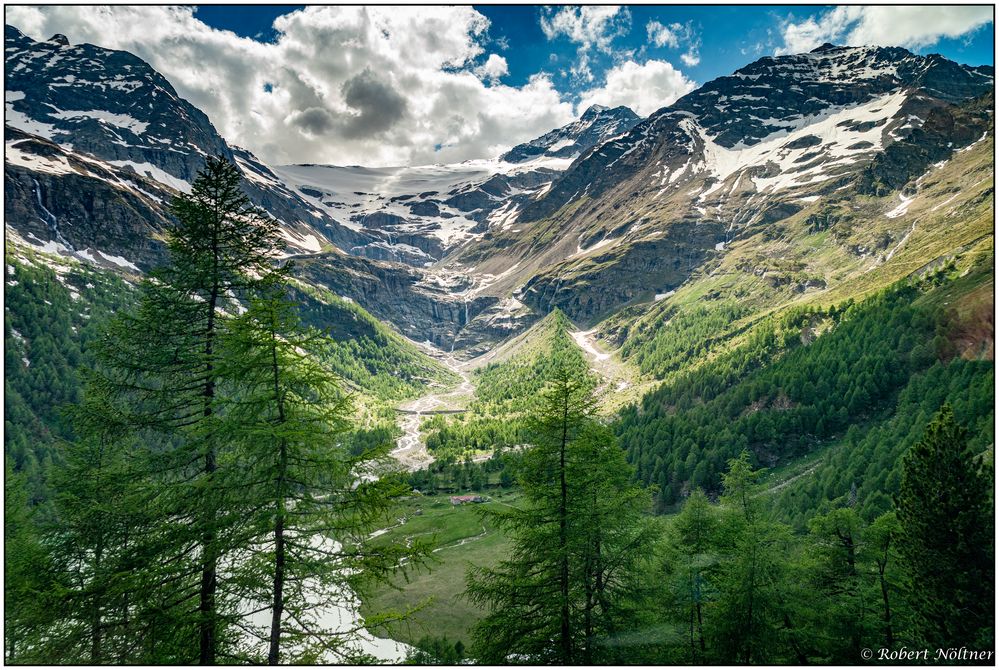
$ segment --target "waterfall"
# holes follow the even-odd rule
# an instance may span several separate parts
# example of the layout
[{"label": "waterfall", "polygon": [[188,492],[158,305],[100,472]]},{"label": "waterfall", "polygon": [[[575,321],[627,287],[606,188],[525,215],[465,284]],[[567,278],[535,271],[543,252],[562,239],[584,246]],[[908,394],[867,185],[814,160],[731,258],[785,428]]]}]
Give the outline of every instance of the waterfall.
[{"label": "waterfall", "polygon": [[563,280],[562,276],[559,276],[555,284],[555,288],[549,301],[548,307],[548,311],[551,312],[558,292],[560,290]]},{"label": "waterfall", "polygon": [[75,251],[74,247],[62,236],[58,229],[57,220],[55,216],[43,205],[41,194],[41,188],[36,179],[32,178],[37,202],[39,208],[44,213],[43,222],[47,224],[54,237],[55,241],[65,247],[70,251]]},{"label": "waterfall", "polygon": [[463,303],[463,318],[459,323],[452,341],[450,352],[453,354],[456,341],[459,333],[466,327],[469,322],[469,302],[467,294],[462,295]]},{"label": "waterfall", "polygon": [[394,249],[394,244],[392,234],[391,232],[386,231],[386,236],[388,241],[389,249],[389,253],[393,255],[396,262],[401,262],[400,259],[399,252]]}]

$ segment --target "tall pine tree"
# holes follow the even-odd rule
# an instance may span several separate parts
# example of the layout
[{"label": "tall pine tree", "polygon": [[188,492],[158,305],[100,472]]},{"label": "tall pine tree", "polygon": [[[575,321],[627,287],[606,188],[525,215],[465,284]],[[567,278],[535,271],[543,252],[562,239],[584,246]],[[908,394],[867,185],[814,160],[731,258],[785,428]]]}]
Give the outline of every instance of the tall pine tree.
[{"label": "tall pine tree", "polygon": [[[97,347],[98,373],[90,381],[88,393],[104,398],[109,409],[105,417],[127,433],[140,436],[146,448],[143,458],[154,489],[146,503],[156,507],[163,524],[151,540],[156,546],[149,586],[165,599],[153,608],[159,615],[155,639],[170,639],[169,649],[154,652],[176,662],[216,663],[225,621],[232,621],[239,603],[218,601],[219,563],[233,546],[240,546],[244,540],[238,501],[242,472],[234,467],[221,432],[225,409],[217,392],[222,384],[235,382],[219,378],[221,344],[238,309],[238,301],[248,299],[273,269],[273,257],[280,244],[277,223],[251,204],[240,188],[241,175],[237,167],[222,157],[210,157],[189,192],[176,198],[172,208],[178,223],[166,233],[171,264],[154,272],[143,284],[140,305],[135,313],[122,315]],[[196,636],[197,655],[186,657],[185,636]],[[168,596],[163,591],[168,585],[174,592]]]},{"label": "tall pine tree", "polygon": [[[343,662],[357,659],[349,631],[334,631],[321,620],[321,610],[344,599],[358,587],[358,578],[385,578],[402,563],[410,565],[425,551],[421,542],[405,547],[382,543],[373,549],[366,542],[376,523],[386,523],[393,498],[410,490],[392,476],[370,477],[387,454],[387,444],[353,455],[344,440],[352,401],[324,364],[324,339],[319,332],[303,330],[283,281],[273,281],[232,325],[223,349],[222,378],[240,380],[230,388],[239,395],[227,399],[226,434],[232,441],[237,458],[233,465],[246,474],[246,482],[240,494],[245,516],[244,524],[250,531],[245,550],[237,553],[229,571],[240,588],[239,599],[270,615],[264,627],[243,623],[251,638],[266,640],[266,662]],[[247,660],[259,660],[251,643]]]},{"label": "tall pine tree", "polygon": [[915,619],[916,636],[920,643],[936,648],[962,647],[992,650],[994,643],[994,518],[990,497],[991,483],[978,457],[969,450],[966,430],[958,424],[950,405],[944,405],[929,425],[923,437],[904,457],[902,479],[895,503],[899,526],[898,547],[908,579],[907,588]]},{"label": "tall pine tree", "polygon": [[556,368],[531,420],[532,445],[521,460],[517,477],[524,493],[524,504],[516,510],[486,512],[496,524],[508,530],[513,540],[511,555],[494,569],[476,569],[469,572],[467,596],[491,610],[475,627],[476,644],[473,652],[481,662],[501,663],[512,657],[533,662],[566,664],[617,661],[621,652],[607,642],[618,633],[629,629],[638,609],[632,602],[640,596],[641,561],[647,556],[651,538],[641,516],[652,504],[647,494],[630,483],[630,470],[623,459],[623,454],[606,429],[595,423],[593,381],[568,368]]}]

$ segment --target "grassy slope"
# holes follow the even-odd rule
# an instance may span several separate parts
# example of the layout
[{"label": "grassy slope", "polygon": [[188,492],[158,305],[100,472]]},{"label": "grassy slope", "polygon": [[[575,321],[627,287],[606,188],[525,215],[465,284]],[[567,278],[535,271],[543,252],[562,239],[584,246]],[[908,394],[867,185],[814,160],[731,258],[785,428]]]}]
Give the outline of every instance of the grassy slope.
[{"label": "grassy slope", "polygon": [[560,331],[565,332],[573,326],[561,311],[555,310],[535,323],[531,327],[509,339],[489,352],[473,360],[470,365],[475,369],[480,370],[489,365],[497,365],[510,362],[531,360],[550,351],[552,346],[552,341]]},{"label": "grassy slope", "polygon": [[[465,587],[465,575],[469,566],[494,567],[507,553],[509,544],[505,535],[480,518],[475,510],[516,503],[519,493],[490,491],[491,502],[480,505],[451,506],[448,496],[417,496],[400,505],[399,516],[406,521],[380,537],[388,541],[405,541],[410,538],[435,538],[438,548],[434,553],[435,563],[398,581],[398,589],[385,586],[376,589],[363,600],[362,613],[367,615],[389,611],[402,611],[422,604],[422,608],[406,621],[389,626],[392,638],[412,644],[426,635],[447,637],[452,643],[461,639],[467,646],[471,641],[471,628],[483,613],[479,608],[460,596]],[[422,510],[422,515],[413,516],[417,509]]]},{"label": "grassy slope", "polygon": [[[5,246],[6,264],[14,270],[6,289],[6,348],[8,352],[7,404],[14,429],[6,441],[7,452],[15,455],[16,466],[21,469],[30,460],[41,492],[53,435],[69,436],[58,415],[58,405],[77,400],[80,388],[75,368],[88,362],[85,349],[88,339],[98,336],[106,320],[117,310],[125,309],[136,300],[135,277],[128,284],[116,273],[100,270],[77,260],[45,253],[10,233]],[[300,286],[293,298],[304,306],[303,317],[307,324],[321,329],[330,336],[326,363],[354,393],[358,439],[365,444],[384,441],[398,432],[393,405],[399,400],[421,395],[427,387],[452,385],[459,380],[456,375],[371,316],[359,306],[320,289]],[[38,324],[49,324],[59,332],[36,333]]]},{"label": "grassy slope", "polygon": [[[943,167],[931,169],[919,182],[918,192],[904,215],[892,219],[884,215],[899,203],[897,195],[881,198],[850,196],[833,205],[821,200],[794,215],[737,242],[676,291],[674,295],[642,308],[627,309],[601,324],[600,331],[623,343],[622,356],[646,373],[668,380],[678,372],[695,368],[742,344],[764,317],[803,305],[829,306],[850,299],[858,300],[896,281],[955,256],[964,268],[992,254],[994,209],[992,189],[994,142],[990,137],[965,151],[956,153]],[[663,340],[672,338],[677,360],[662,361]],[[713,320],[707,340],[695,327],[706,320]],[[825,282],[825,288],[802,288],[808,280]],[[831,214],[836,221],[829,226],[815,224]]]}]

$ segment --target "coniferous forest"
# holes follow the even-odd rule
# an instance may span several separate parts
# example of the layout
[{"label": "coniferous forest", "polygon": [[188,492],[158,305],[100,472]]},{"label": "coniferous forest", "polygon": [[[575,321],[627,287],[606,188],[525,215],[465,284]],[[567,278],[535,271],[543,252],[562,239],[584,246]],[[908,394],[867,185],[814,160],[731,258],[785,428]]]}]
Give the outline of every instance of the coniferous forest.
[{"label": "coniferous forest", "polygon": [[[4,447],[4,660],[9,665],[995,665],[994,69],[922,53],[934,42],[792,45],[788,36],[858,20],[842,8],[818,9],[805,32],[783,32],[788,43],[721,75],[708,67],[673,93],[641,78],[672,49],[691,73],[709,8],[423,8],[462,39],[419,33],[421,14],[395,8],[307,7],[279,15],[270,46],[291,44],[298,20],[361,20],[325,38],[345,62],[306,74],[276,67],[261,86],[260,119],[307,88],[316,107],[283,114],[257,152],[300,151],[301,165],[267,159],[229,143],[169,78],[138,56],[56,34],[46,41],[6,25]],[[479,111],[475,139],[455,88],[433,107],[448,118],[420,119],[438,162],[406,154],[402,136],[386,133],[425,111],[391,86],[423,79],[367,69],[335,86],[315,82],[409,48],[408,67],[483,88],[496,97],[519,91],[505,59],[486,55],[505,16],[521,16],[552,47],[550,62],[566,71],[531,77],[531,95],[608,58],[642,21],[635,67],[605,64],[606,90],[573,89],[572,113],[534,132],[534,102],[520,104],[513,126]],[[385,152],[348,166],[367,126]],[[506,147],[498,158],[454,159],[459,145]],[[128,9],[200,22],[194,10]],[[955,33],[976,54],[973,36],[992,20]],[[919,8],[881,8],[904,25]],[[338,134],[342,159],[318,152]]]}]

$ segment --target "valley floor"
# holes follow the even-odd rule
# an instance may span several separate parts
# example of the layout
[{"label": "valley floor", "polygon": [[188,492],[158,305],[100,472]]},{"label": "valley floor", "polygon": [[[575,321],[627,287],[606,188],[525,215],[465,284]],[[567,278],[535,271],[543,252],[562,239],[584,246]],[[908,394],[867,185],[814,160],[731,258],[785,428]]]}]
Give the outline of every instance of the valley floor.
[{"label": "valley floor", "polygon": [[390,453],[406,470],[413,471],[429,466],[434,460],[433,456],[429,453],[421,436],[420,426],[425,416],[431,415],[465,411],[471,402],[474,392],[473,383],[465,365],[461,364],[454,356],[429,345],[418,345],[424,351],[460,377],[462,382],[449,391],[434,391],[402,404],[398,408],[398,424],[403,434],[397,439],[397,447]]},{"label": "valley floor", "polygon": [[[397,583],[398,588],[382,585],[364,598],[361,610],[362,614],[370,614],[417,609],[407,621],[391,625],[388,631],[393,639],[412,645],[425,636],[445,637],[452,643],[460,640],[467,646],[471,641],[471,627],[485,612],[460,596],[465,589],[465,575],[470,566],[493,567],[507,554],[509,542],[505,535],[477,514],[478,504],[452,505],[447,495],[411,497],[400,506],[401,523],[382,535],[386,542],[407,542],[417,538],[435,540],[438,545],[433,554],[433,562],[428,567],[412,571]],[[487,508],[515,504],[519,497],[517,492],[498,490],[488,492],[490,501],[480,506]]]}]

